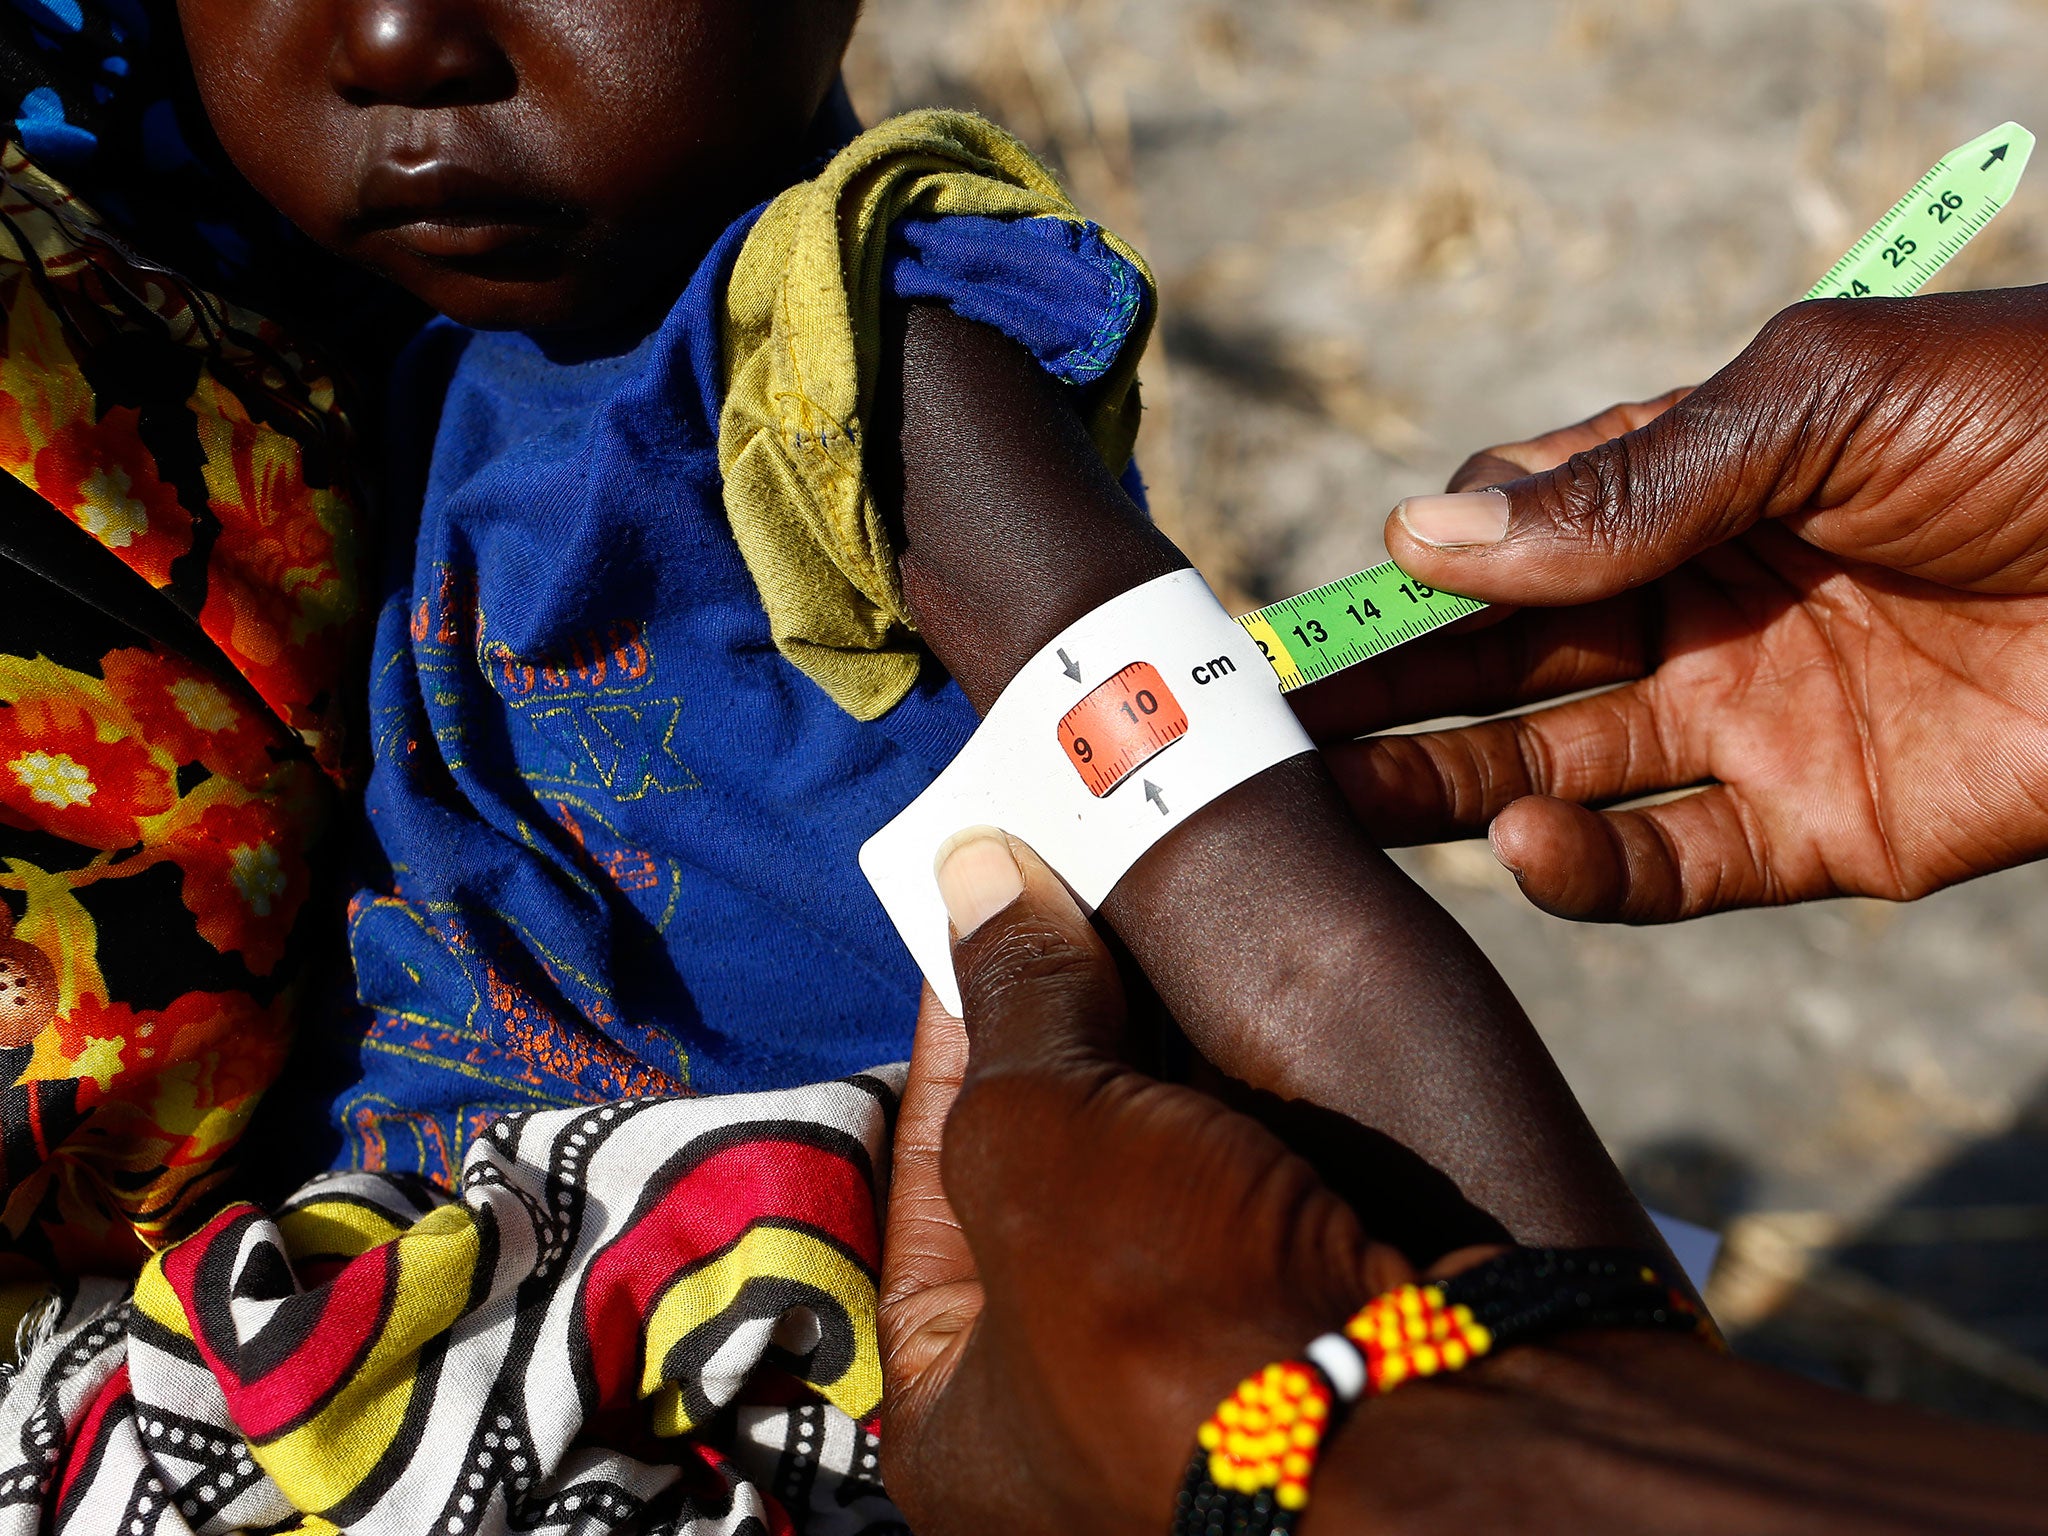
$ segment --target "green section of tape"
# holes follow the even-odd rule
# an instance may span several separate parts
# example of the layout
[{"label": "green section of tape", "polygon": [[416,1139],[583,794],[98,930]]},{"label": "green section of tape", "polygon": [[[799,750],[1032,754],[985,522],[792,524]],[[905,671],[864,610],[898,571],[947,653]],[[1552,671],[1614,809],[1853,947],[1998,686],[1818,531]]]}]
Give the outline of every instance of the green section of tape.
[{"label": "green section of tape", "polygon": [[[2035,136],[2017,123],[2008,123],[1945,156],[1805,297],[1810,298],[1909,297],[1937,274],[2010,201],[2031,158]],[[1268,605],[1237,619],[1272,662],[1284,693],[1311,684],[1479,611],[1485,604],[1420,586],[1390,561],[1312,591]]]},{"label": "green section of tape", "polygon": [[1993,219],[2015,193],[2035,145],[2033,133],[2010,122],[1947,155],[1861,239],[1806,297],[1811,298],[1907,297],[1927,283]]},{"label": "green section of tape", "polygon": [[1435,590],[1412,580],[1390,561],[1312,591],[1268,605],[1237,620],[1259,644],[1280,677],[1284,692],[1312,683],[1485,608],[1482,603]]}]

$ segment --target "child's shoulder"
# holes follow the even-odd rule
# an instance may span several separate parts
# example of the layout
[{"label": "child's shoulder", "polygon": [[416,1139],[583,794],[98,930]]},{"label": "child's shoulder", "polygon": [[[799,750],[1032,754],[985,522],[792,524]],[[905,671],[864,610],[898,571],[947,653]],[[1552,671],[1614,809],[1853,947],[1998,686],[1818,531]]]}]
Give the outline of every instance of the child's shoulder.
[{"label": "child's shoulder", "polygon": [[1086,390],[1078,402],[1104,462],[1119,475],[1130,465],[1140,413],[1136,373],[1154,313],[1152,276],[1134,249],[1086,219],[1049,169],[1003,129],[973,114],[934,110],[894,118],[851,141],[818,175],[775,198],[743,243],[727,286],[722,332],[725,393],[718,428],[725,506],[783,654],[852,714],[868,719],[890,708],[913,684],[923,656],[897,578],[893,541],[868,480],[866,436],[884,344],[883,308],[891,300],[934,301],[1010,335],[1055,376]]}]

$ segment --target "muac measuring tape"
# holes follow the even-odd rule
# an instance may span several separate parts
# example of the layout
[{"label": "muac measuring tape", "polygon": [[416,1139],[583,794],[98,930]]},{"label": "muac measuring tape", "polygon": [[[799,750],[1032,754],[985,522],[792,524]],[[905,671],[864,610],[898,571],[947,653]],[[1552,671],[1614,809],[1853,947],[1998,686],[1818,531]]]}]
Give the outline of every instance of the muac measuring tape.
[{"label": "muac measuring tape", "polygon": [[[1098,905],[1138,858],[1187,817],[1262,770],[1314,748],[1282,696],[1478,612],[1486,605],[1423,585],[1387,562],[1231,620],[1197,572],[1181,571],[1136,587],[1075,622],[1020,670],[960,754],[917,800],[862,846],[860,864],[941,1002],[957,1016],[961,1006],[951,962],[949,922],[934,880],[934,862],[945,841],[968,826],[995,825],[1028,842],[1090,908]],[[1832,268],[1807,298],[1908,297],[1940,271],[2010,201],[2031,157],[2034,135],[2009,122],[1946,156]]]}]

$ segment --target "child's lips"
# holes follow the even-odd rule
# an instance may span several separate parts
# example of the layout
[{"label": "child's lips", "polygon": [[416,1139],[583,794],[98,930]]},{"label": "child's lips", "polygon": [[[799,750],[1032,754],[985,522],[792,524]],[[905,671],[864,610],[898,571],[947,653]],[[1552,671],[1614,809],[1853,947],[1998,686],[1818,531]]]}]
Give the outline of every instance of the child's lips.
[{"label": "child's lips", "polygon": [[555,244],[574,221],[570,211],[554,203],[507,188],[493,178],[444,160],[412,165],[385,163],[371,167],[359,191],[359,210],[353,222],[360,235],[383,234],[402,249],[423,259],[449,261],[477,260],[543,244]]},{"label": "child's lips", "polygon": [[536,221],[515,221],[448,214],[413,217],[385,226],[395,244],[419,257],[440,260],[476,259],[540,243],[551,231],[549,226]]}]

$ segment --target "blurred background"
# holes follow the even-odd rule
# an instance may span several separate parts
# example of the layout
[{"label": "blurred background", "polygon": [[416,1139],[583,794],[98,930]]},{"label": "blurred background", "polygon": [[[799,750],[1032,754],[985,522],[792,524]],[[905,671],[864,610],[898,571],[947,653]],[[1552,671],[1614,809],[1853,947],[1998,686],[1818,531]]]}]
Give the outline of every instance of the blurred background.
[{"label": "blurred background", "polygon": [[[1162,283],[1162,329],[1145,371],[1149,415],[1140,451],[1160,519],[1220,587],[1249,604],[1291,594],[1384,558],[1378,529],[1400,495],[1438,488],[1466,454],[1710,375],[1775,311],[1799,296],[1940,154],[2011,117],[2048,134],[2048,0],[870,0],[848,79],[867,118],[926,104],[977,106],[1054,160],[1085,209],[1145,249]],[[1401,854],[1404,864],[1472,930],[1517,990],[1644,1199],[1726,1236],[1709,1300],[1741,1350],[1868,1393],[2048,1430],[2048,866],[2020,870],[1904,908],[1860,901],[1725,916],[1662,930],[1578,927],[1537,914],[1479,843]],[[2039,163],[2014,205],[1938,282],[1952,289],[2048,281],[2048,163]]]}]

